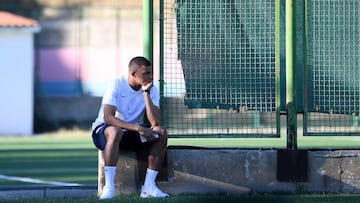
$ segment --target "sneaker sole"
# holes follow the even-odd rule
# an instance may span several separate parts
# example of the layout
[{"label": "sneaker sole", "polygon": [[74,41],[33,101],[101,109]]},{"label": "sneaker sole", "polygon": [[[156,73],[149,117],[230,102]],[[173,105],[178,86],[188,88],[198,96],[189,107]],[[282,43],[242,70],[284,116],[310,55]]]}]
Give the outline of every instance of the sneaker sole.
[{"label": "sneaker sole", "polygon": [[155,197],[148,194],[142,192],[140,195],[141,198],[162,198],[169,197],[169,195],[159,197]]}]

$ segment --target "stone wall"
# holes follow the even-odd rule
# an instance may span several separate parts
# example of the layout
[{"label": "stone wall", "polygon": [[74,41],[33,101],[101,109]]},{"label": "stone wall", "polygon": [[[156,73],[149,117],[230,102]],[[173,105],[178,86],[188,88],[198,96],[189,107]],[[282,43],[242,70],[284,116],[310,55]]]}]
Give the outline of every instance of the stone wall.
[{"label": "stone wall", "polygon": [[[170,147],[168,151],[167,166],[167,170],[168,176],[167,181],[161,181],[158,183],[159,187],[173,195],[189,193],[206,194],[243,194],[251,191],[262,192],[285,192],[296,193],[300,192],[331,193],[360,193],[360,150],[325,150],[307,151],[308,157],[308,163],[299,163],[308,165],[307,176],[307,180],[302,182],[278,181],[278,150],[234,149],[178,149]],[[117,193],[126,194],[139,192],[139,179],[138,174],[133,172],[133,170],[138,170],[137,162],[128,159],[137,157],[130,154],[120,156],[118,167],[120,164],[116,179]],[[99,194],[104,184],[103,179],[99,179]],[[99,164],[99,177],[102,175],[102,166]],[[101,163],[101,156],[99,156],[99,162]]]}]

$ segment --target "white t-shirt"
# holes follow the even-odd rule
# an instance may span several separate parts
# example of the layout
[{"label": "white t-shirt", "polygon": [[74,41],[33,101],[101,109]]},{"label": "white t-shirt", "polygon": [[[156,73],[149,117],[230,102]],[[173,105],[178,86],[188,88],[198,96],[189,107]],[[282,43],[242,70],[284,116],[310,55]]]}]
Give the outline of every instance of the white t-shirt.
[{"label": "white t-shirt", "polygon": [[[135,91],[128,83],[127,77],[123,76],[113,80],[107,87],[104,95],[102,100],[102,104],[98,114],[98,116],[91,126],[93,130],[99,125],[104,123],[104,117],[103,104],[108,104],[116,107],[116,117],[126,122],[131,123],[143,124],[143,119],[145,110],[145,106],[144,97],[142,90]],[[158,89],[154,85],[150,91],[150,96],[152,101],[155,106],[159,107],[159,102],[160,98]]]}]

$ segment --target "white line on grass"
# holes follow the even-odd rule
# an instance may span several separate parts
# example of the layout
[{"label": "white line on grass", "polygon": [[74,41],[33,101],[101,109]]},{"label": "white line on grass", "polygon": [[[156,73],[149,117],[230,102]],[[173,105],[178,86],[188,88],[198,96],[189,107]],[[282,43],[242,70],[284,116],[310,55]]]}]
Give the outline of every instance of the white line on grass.
[{"label": "white line on grass", "polygon": [[60,186],[81,186],[81,184],[74,183],[70,183],[54,181],[48,181],[36,179],[24,177],[9,176],[5,175],[0,175],[0,179],[15,181],[26,182],[31,183],[46,184]]}]

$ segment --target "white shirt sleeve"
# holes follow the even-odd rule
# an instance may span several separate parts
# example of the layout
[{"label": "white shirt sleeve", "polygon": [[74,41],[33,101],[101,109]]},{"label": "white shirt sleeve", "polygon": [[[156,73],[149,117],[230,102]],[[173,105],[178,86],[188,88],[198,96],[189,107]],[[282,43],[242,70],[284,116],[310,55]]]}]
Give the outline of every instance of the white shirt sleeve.
[{"label": "white shirt sleeve", "polygon": [[116,100],[117,100],[118,89],[117,84],[117,80],[115,79],[110,82],[107,87],[102,100],[102,104],[108,104],[114,106],[116,106],[117,102]]}]

